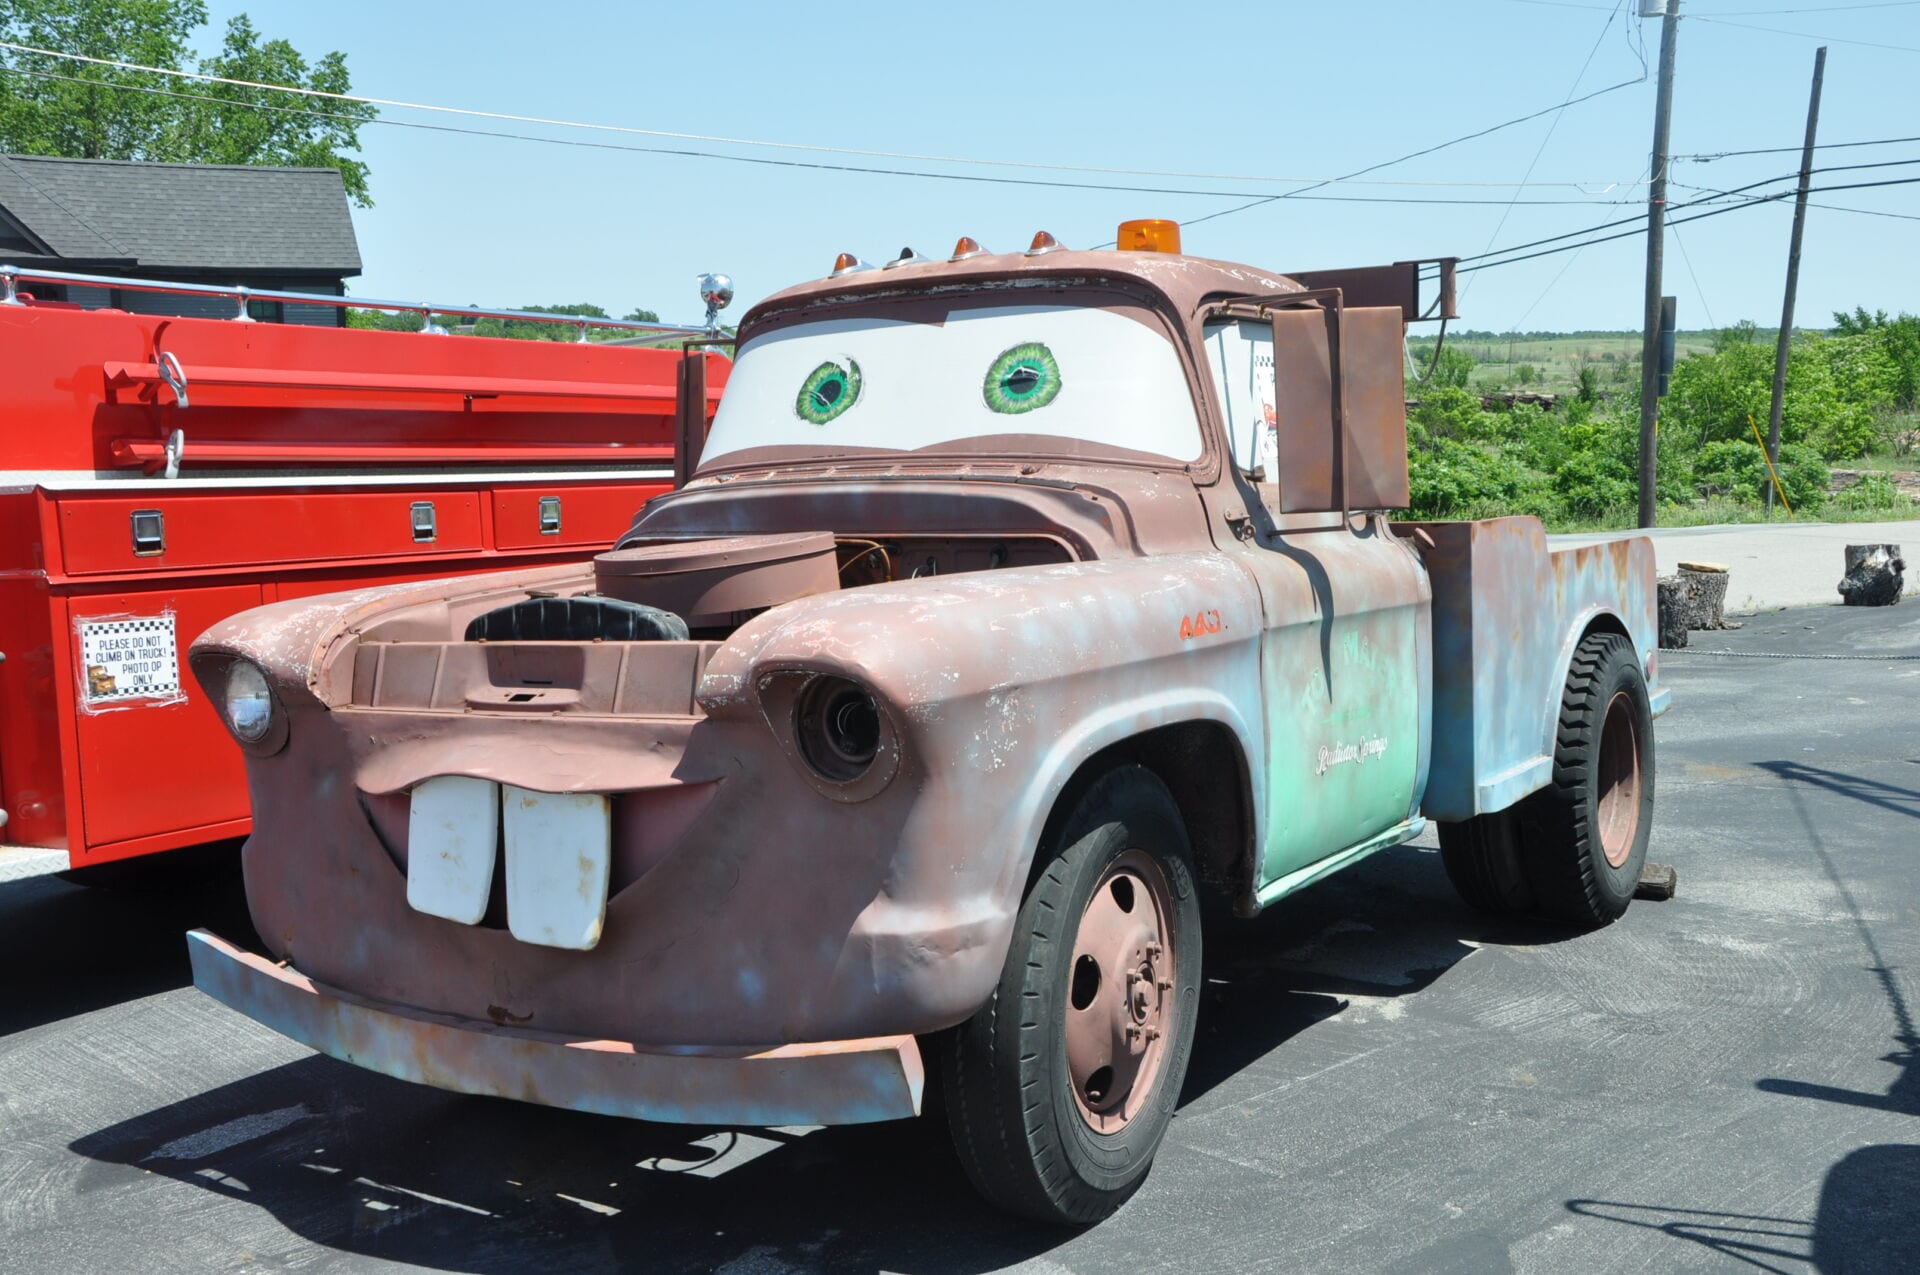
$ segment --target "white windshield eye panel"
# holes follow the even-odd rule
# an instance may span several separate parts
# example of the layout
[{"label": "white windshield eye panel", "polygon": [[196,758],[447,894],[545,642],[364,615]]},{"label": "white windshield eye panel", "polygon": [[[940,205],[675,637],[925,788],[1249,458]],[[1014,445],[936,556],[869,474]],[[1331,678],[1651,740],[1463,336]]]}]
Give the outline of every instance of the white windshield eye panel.
[{"label": "white windshield eye panel", "polygon": [[[954,310],[941,325],[875,317],[853,317],[798,324],[754,338],[740,349],[702,458],[704,464],[734,452],[776,446],[913,451],[969,439],[1019,434],[1088,442],[1191,462],[1202,455],[1202,438],[1186,376],[1172,341],[1159,330],[1121,313],[1085,306],[1008,306]],[[1010,349],[1033,344],[1043,345],[1057,370],[1058,390],[1023,412],[989,405],[987,373]],[[859,371],[857,396],[829,420],[817,424],[801,411],[800,395],[816,372],[828,363]]]}]

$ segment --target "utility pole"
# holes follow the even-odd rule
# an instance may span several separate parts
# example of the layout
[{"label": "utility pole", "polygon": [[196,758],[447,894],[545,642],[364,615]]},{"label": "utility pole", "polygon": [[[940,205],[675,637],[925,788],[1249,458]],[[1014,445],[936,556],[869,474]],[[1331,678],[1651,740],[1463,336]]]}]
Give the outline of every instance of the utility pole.
[{"label": "utility pole", "polygon": [[[1638,469],[1639,527],[1651,528],[1656,522],[1656,446],[1659,397],[1660,335],[1664,234],[1669,156],[1671,106],[1680,0],[1665,0],[1661,45],[1648,211],[1646,281]],[[1656,16],[1659,0],[1642,0],[1641,17]]]},{"label": "utility pole", "polygon": [[[1780,444],[1785,392],[1810,177],[1816,143],[1818,119],[1827,49],[1823,46],[1816,50],[1811,91],[1790,243],[1781,323],[1777,341],[1766,451],[1770,461],[1777,463]],[[1776,495],[1770,483],[1765,490],[1765,507],[1770,516]]]}]

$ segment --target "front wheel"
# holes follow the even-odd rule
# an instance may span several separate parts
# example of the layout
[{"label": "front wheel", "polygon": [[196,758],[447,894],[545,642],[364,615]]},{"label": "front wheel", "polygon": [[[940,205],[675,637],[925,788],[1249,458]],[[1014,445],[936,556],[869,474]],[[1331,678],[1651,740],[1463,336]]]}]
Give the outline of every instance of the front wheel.
[{"label": "front wheel", "polygon": [[1185,1074],[1194,1034],[1199,988],[1201,920],[1184,821],[1163,783],[1145,768],[1126,765],[1096,780],[1077,804],[1029,888],[996,990],[977,1015],[947,1034],[940,1072],[949,1124],[959,1157],[976,1188],[999,1207],[1048,1222],[1085,1226],[1110,1215],[1140,1186],[1168,1126]]}]

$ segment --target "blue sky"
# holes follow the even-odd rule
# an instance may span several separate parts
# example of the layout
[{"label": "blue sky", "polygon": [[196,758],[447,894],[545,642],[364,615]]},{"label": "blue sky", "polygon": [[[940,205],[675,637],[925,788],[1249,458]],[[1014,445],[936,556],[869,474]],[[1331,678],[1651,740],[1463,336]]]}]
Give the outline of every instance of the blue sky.
[{"label": "blue sky", "polygon": [[[388,118],[629,145],[687,147],[762,158],[993,176],[1275,194],[1290,187],[1245,177],[1338,175],[1567,100],[1641,74],[1631,30],[1654,62],[1660,23],[1634,17],[1639,0],[1275,0],[1246,4],[738,4],[726,7],[635,3],[216,3],[215,28],[243,7],[268,35],[289,37],[303,52],[346,51],[357,92],[394,99],[626,126],[815,145],[1035,163],[1228,174],[1228,178],[1115,177],[692,143],[387,111]],[[506,305],[592,300],[619,314],[639,304],[675,320],[695,317],[694,275],[709,268],[732,273],[743,305],[827,268],[840,250],[883,261],[904,246],[943,255],[962,233],[1006,251],[1044,227],[1072,247],[1103,243],[1123,217],[1195,218],[1246,201],[1226,195],[1121,193],[870,175],[545,144],[373,125],[361,132],[377,207],[354,214],[367,269],[352,290],[368,296]],[[1654,93],[1648,81],[1565,110],[1548,140],[1551,115],[1372,175],[1379,179],[1515,184],[1542,153],[1511,212],[1512,185],[1333,186],[1314,195],[1488,200],[1450,205],[1285,200],[1189,228],[1186,250],[1284,271],[1475,253],[1629,215],[1647,165]],[[1920,134],[1920,4],[1866,6],[1865,0],[1684,0],[1673,131],[1676,155],[1799,144],[1816,38],[1749,29],[1764,26],[1830,37],[1821,139],[1835,142]],[[1642,240],[1632,238],[1477,275],[1463,305],[1463,325],[1494,330],[1637,326],[1641,302]],[[1791,209],[1785,202],[1705,220],[1669,236],[1667,291],[1679,296],[1682,327],[1777,319]],[[1814,208],[1809,218],[1799,317],[1817,323],[1838,306],[1920,310],[1920,222]],[[1794,170],[1797,154],[1676,164],[1674,181],[1725,189]],[[1920,215],[1920,184],[1815,196],[1831,204]],[[1920,158],[1920,144],[1825,152],[1823,164]],[[1917,165],[1815,177],[1815,184],[1920,176]]]}]

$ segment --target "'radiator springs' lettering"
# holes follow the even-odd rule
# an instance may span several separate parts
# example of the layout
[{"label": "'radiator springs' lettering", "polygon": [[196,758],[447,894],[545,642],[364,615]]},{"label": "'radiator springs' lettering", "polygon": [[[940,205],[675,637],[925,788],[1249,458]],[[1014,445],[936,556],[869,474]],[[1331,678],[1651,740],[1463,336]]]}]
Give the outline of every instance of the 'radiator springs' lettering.
[{"label": "'radiator springs' lettering", "polygon": [[1330,767],[1347,763],[1364,764],[1369,760],[1385,755],[1388,743],[1385,737],[1363,737],[1355,743],[1337,742],[1331,745],[1321,744],[1317,750],[1315,775],[1324,775]]}]

